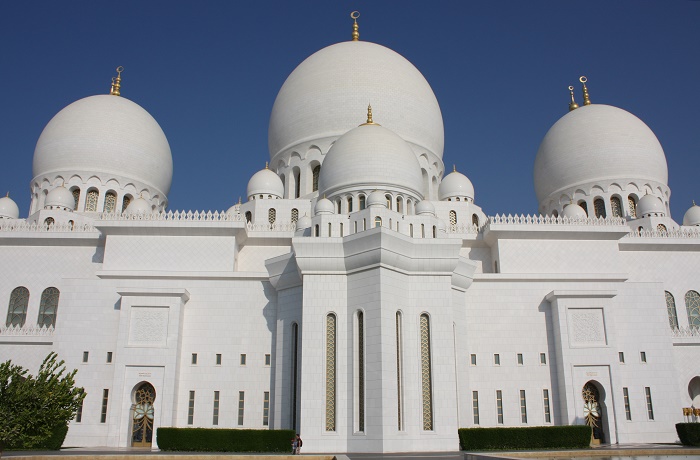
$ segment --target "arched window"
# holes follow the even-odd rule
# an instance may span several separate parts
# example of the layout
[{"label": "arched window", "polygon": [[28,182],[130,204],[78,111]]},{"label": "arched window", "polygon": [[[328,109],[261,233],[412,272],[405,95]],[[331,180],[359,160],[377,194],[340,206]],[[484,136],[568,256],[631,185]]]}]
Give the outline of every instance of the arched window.
[{"label": "arched window", "polygon": [[667,230],[666,226],[662,224],[658,224],[657,227],[657,231],[663,233],[667,232]]},{"label": "arched window", "polygon": [[245,214],[246,221],[247,223],[251,223],[252,219],[252,213],[249,211],[248,210]]},{"label": "arched window", "polygon": [[414,236],[413,228],[413,224],[409,224],[409,236],[412,237]]},{"label": "arched window", "polygon": [[700,328],[700,295],[695,291],[691,290],[686,293],[685,298],[687,312],[688,318],[688,323],[690,327],[696,329]]},{"label": "arched window", "polygon": [[47,228],[51,227],[54,225],[55,221],[52,217],[49,217],[45,219],[44,224]]},{"label": "arched window", "polygon": [[342,199],[338,198],[335,203],[336,213],[336,214],[340,214],[341,212],[341,200]]},{"label": "arched window", "polygon": [[381,227],[382,225],[382,220],[380,216],[376,216],[375,219],[375,227]]},{"label": "arched window", "polygon": [[326,368],[325,423],[325,430],[331,432],[336,431],[336,327],[337,327],[335,314],[327,314],[326,321]]},{"label": "arched window", "polygon": [[78,209],[80,193],[80,189],[76,187],[71,190],[74,200],[74,206],[73,210],[77,211]]},{"label": "arched window", "polygon": [[433,407],[432,396],[431,349],[430,326],[428,314],[422,314],[420,317],[420,339],[421,361],[421,379],[422,401],[423,430],[428,431],[433,431]]},{"label": "arched window", "polygon": [[295,187],[295,191],[294,198],[299,198],[300,196],[301,186],[300,175],[300,171],[297,170],[294,174]]},{"label": "arched window", "polygon": [[40,302],[40,309],[37,323],[38,327],[55,327],[58,303],[60,293],[58,289],[54,287],[49,287],[43,291]]},{"label": "arched window", "polygon": [[320,228],[318,224],[316,225],[315,226],[315,231],[314,235],[315,237],[319,237],[320,235]]},{"label": "arched window", "polygon": [[359,210],[364,210],[366,207],[366,199],[364,195],[361,195],[358,197],[359,201]]},{"label": "arched window", "polygon": [[393,208],[392,204],[393,200],[391,195],[390,194],[386,194],[385,196],[387,209],[391,210]]},{"label": "arched window", "polygon": [[433,238],[437,238],[437,227],[435,226],[432,227],[433,231]]},{"label": "arched window", "polygon": [[123,197],[123,202],[121,210],[123,213],[127,208],[130,203],[131,203],[132,197],[128,195],[127,195]]},{"label": "arched window", "polygon": [[668,316],[669,320],[669,324],[672,329],[678,329],[679,326],[678,321],[675,300],[673,296],[669,291],[665,291],[665,295],[667,311]]},{"label": "arched window", "polygon": [[362,222],[362,230],[365,231],[366,229],[366,219],[363,219]]},{"label": "arched window", "polygon": [[319,165],[318,165],[313,168],[312,173],[312,191],[317,191],[318,189],[318,185],[320,173],[321,166]]},{"label": "arched window", "polygon": [[594,200],[594,206],[595,216],[599,218],[606,218],[606,213],[604,200],[602,198],[598,198]]},{"label": "arched window", "polygon": [[298,221],[299,213],[298,209],[294,208],[293,208],[291,212],[291,221],[292,223],[296,223]]},{"label": "arched window", "polygon": [[276,219],[276,209],[274,208],[270,208],[268,212],[268,221],[270,225],[273,225],[275,223]]},{"label": "arched window", "polygon": [[403,361],[402,340],[403,335],[402,328],[402,316],[401,312],[397,311],[396,316],[396,368],[397,390],[398,431],[403,431],[403,386],[402,365]]},{"label": "arched window", "polygon": [[477,214],[473,214],[472,217],[472,225],[478,227],[479,227],[479,218]]},{"label": "arched window", "polygon": [[425,238],[425,225],[423,224],[421,224],[421,238]]},{"label": "arched window", "polygon": [[91,212],[95,212],[97,211],[99,196],[99,191],[94,189],[87,191],[85,211]]},{"label": "arched window", "polygon": [[457,216],[456,211],[452,210],[450,211],[449,212],[449,222],[451,226],[455,226],[457,223]]},{"label": "arched window", "polygon": [[645,229],[641,226],[638,227],[638,232],[642,233],[641,232]]},{"label": "arched window", "polygon": [[579,201],[578,205],[586,212],[586,216],[588,216],[588,210],[586,201],[582,200],[580,201]]},{"label": "arched window", "polygon": [[351,196],[347,198],[347,205],[348,213],[354,212],[353,211],[353,199]]},{"label": "arched window", "polygon": [[328,237],[331,237],[332,235],[332,225],[329,221],[328,226]]},{"label": "arched window", "polygon": [[404,212],[403,207],[403,198],[399,196],[398,198],[397,196],[396,206],[396,210],[398,213],[402,213]]},{"label": "arched window", "polygon": [[552,213],[552,216],[556,218],[559,217],[558,211],[556,210],[555,209]]},{"label": "arched window", "polygon": [[413,203],[411,199],[407,199],[406,202],[406,214],[410,215],[411,214],[413,213]]},{"label": "arched window", "polygon": [[11,294],[8,309],[6,324],[7,327],[13,326],[18,327],[22,327],[26,321],[26,317],[29,297],[29,290],[25,287],[21,286],[14,289]]},{"label": "arched window", "polygon": [[105,200],[104,207],[103,209],[105,213],[114,213],[116,208],[116,201],[117,197],[115,192],[110,191],[105,194]]},{"label": "arched window", "polygon": [[456,201],[460,202],[458,201],[460,201],[460,197],[456,197]]},{"label": "arched window", "polygon": [[637,205],[635,198],[631,195],[629,196],[628,197],[628,203],[630,216],[633,218],[637,217],[636,213],[636,209]]},{"label": "arched window", "polygon": [[364,315],[361,310],[357,312],[357,333],[356,338],[357,344],[355,348],[357,355],[356,363],[357,367],[357,414],[358,426],[355,428],[360,432],[364,432],[365,424],[365,367],[364,320]]},{"label": "arched window", "polygon": [[611,197],[610,202],[611,208],[611,212],[613,217],[621,217],[622,215],[622,207],[621,202],[619,197]]}]

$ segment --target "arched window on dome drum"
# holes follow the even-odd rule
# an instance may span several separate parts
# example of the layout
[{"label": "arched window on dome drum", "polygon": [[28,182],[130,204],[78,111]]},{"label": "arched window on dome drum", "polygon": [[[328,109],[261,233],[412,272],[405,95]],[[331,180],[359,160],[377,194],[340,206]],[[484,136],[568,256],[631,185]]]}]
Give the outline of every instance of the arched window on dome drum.
[{"label": "arched window on dome drum", "polygon": [[663,233],[667,232],[667,230],[666,226],[662,224],[658,224],[657,227],[657,231]]},{"label": "arched window on dome drum", "polygon": [[279,176],[281,180],[283,188],[283,199],[286,195],[285,196],[286,189],[286,179],[284,174],[279,174]]},{"label": "arched window on dome drum", "polygon": [[301,185],[300,176],[300,172],[298,171],[294,173],[295,187],[295,193],[294,198],[298,198],[300,197]]},{"label": "arched window on dome drum", "polygon": [[390,194],[386,194],[385,196],[387,209],[391,210],[393,207],[392,205],[393,201],[392,197]]},{"label": "arched window on dome drum", "polygon": [[85,211],[90,212],[96,212],[98,208],[99,191],[92,189],[87,192],[86,201]]},{"label": "arched window on dome drum", "polygon": [[331,432],[336,431],[336,327],[337,327],[335,314],[327,314],[326,321],[326,368],[325,421],[325,430]]},{"label": "arched window on dome drum", "polygon": [[402,213],[404,212],[403,207],[403,199],[400,195],[396,200],[396,210],[398,213]]},{"label": "arched window on dome drum", "polygon": [[270,208],[268,212],[268,221],[270,225],[273,225],[275,223],[276,219],[276,209],[272,208]]},{"label": "arched window on dome drum", "polygon": [[73,196],[74,200],[74,206],[73,210],[76,211],[78,210],[79,201],[80,193],[80,189],[76,187],[77,188],[73,188],[71,192]]},{"label": "arched window on dome drum", "polygon": [[44,223],[45,227],[49,228],[53,226],[55,222],[53,218],[51,217],[49,217],[45,219]]},{"label": "arched window on dome drum", "polygon": [[479,218],[477,214],[473,214],[472,217],[472,225],[477,227],[478,229],[479,225]]},{"label": "arched window on dome drum", "polygon": [[299,213],[298,209],[294,208],[293,208],[291,212],[291,221],[292,223],[296,223],[298,221]]},{"label": "arched window on dome drum", "polygon": [[610,202],[611,208],[611,212],[613,217],[622,217],[622,207],[621,202],[619,197],[611,197]]},{"label": "arched window on dome drum", "polygon": [[348,197],[347,200],[347,207],[348,213],[354,212],[353,211],[353,199],[352,197]]},{"label": "arched window on dome drum", "polygon": [[382,220],[380,216],[376,216],[375,219],[375,227],[381,227],[382,225]]},{"label": "arched window on dome drum", "polygon": [[455,226],[457,223],[457,216],[456,211],[452,210],[450,211],[449,212],[449,222],[451,226]]},{"label": "arched window on dome drum", "polygon": [[686,293],[685,298],[687,312],[688,318],[688,323],[691,328],[696,329],[700,328],[700,295],[698,292],[691,290]]},{"label": "arched window on dome drum", "polygon": [[338,198],[335,203],[336,213],[337,214],[341,214],[341,200],[342,199]]},{"label": "arched window on dome drum", "polygon": [[121,210],[122,213],[125,212],[128,206],[131,202],[132,198],[130,195],[127,195],[123,197],[123,202]]},{"label": "arched window on dome drum", "polygon": [[117,198],[116,193],[110,191],[105,194],[104,212],[107,213],[114,213],[116,209],[116,200]]},{"label": "arched window on dome drum", "polygon": [[423,430],[428,431],[433,431],[433,411],[432,392],[431,349],[430,326],[428,314],[422,314],[420,317],[420,339],[421,361],[421,378],[422,400]]},{"label": "arched window on dome drum", "polygon": [[605,207],[605,203],[603,199],[602,198],[598,198],[594,200],[594,204],[595,216],[598,218],[605,218],[607,217]]},{"label": "arched window on dome drum", "polygon": [[665,290],[665,295],[667,311],[669,322],[671,329],[678,329],[679,327],[676,308],[674,296],[669,292]]},{"label": "arched window on dome drum", "polygon": [[585,212],[587,217],[588,215],[588,210],[586,201],[582,200],[578,202],[578,204]]},{"label": "arched window on dome drum", "polygon": [[246,221],[247,223],[251,223],[252,219],[252,213],[249,211],[248,210],[245,214]]},{"label": "arched window on dome drum", "polygon": [[629,211],[630,217],[635,218],[637,217],[636,212],[636,208],[637,204],[634,197],[630,195],[629,197],[628,195],[628,201]]},{"label": "arched window on dome drum", "polygon": [[56,318],[60,292],[56,287],[49,287],[43,291],[41,298],[37,326],[41,328],[55,327]]},{"label": "arched window on dome drum", "polygon": [[359,210],[364,210],[366,207],[366,198],[364,195],[360,195],[358,199],[359,199]]},{"label": "arched window on dome drum", "polygon": [[29,296],[29,290],[25,287],[21,286],[16,288],[11,292],[6,322],[6,326],[22,327],[26,320]]},{"label": "arched window on dome drum", "polygon": [[318,185],[321,167],[322,166],[318,165],[313,168],[312,173],[312,191],[315,191],[314,192],[318,190]]}]

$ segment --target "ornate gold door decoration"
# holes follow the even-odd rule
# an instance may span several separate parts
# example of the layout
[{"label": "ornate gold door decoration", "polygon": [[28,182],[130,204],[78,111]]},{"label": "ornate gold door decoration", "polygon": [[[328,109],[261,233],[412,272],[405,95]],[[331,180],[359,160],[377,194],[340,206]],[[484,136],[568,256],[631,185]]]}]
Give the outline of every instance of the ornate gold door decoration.
[{"label": "ornate gold door decoration", "polygon": [[583,388],[582,392],[582,396],[584,404],[584,415],[585,423],[592,428],[592,437],[591,444],[599,444],[603,441],[604,435],[602,427],[602,416],[599,401],[599,392],[596,386],[589,381]]},{"label": "ornate gold door decoration", "polygon": [[132,446],[141,447],[148,447],[152,446],[153,427],[154,409],[153,405],[156,395],[154,387],[149,383],[145,382],[139,386],[135,392],[134,397],[135,404],[133,409],[132,432]]}]

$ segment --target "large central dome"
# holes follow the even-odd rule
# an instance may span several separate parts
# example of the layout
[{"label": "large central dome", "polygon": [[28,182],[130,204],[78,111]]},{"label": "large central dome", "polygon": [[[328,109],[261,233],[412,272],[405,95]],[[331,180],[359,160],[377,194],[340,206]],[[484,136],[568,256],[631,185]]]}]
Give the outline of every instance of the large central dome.
[{"label": "large central dome", "polygon": [[370,102],[381,115],[382,125],[399,135],[410,144],[416,155],[429,152],[442,159],[444,143],[444,131],[442,117],[438,102],[429,84],[417,68],[399,54],[385,47],[368,42],[351,41],[331,45],[315,53],[302,62],[289,76],[280,90],[273,106],[269,127],[269,151],[272,159],[281,153],[302,143],[332,137],[339,137],[357,125],[357,114],[362,113]]}]

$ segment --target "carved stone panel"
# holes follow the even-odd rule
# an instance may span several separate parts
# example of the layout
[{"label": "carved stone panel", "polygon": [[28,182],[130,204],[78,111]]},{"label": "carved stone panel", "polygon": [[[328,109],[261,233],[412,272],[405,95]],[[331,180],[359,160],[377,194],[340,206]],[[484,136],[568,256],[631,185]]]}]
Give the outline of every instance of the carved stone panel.
[{"label": "carved stone panel", "polygon": [[162,347],[166,346],[168,331],[169,307],[145,307],[133,306],[131,309],[129,329],[129,337],[128,344],[131,346],[156,347]]}]

